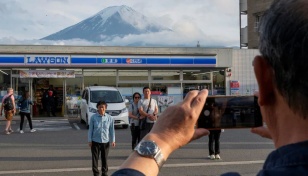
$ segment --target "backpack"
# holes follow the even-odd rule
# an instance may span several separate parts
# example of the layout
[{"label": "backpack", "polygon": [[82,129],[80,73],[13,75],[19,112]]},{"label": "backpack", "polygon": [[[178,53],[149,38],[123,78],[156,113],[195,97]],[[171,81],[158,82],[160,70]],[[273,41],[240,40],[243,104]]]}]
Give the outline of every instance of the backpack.
[{"label": "backpack", "polygon": [[13,95],[9,95],[9,96],[5,98],[3,102],[4,106],[4,110],[7,111],[15,109],[14,108],[11,96]]}]

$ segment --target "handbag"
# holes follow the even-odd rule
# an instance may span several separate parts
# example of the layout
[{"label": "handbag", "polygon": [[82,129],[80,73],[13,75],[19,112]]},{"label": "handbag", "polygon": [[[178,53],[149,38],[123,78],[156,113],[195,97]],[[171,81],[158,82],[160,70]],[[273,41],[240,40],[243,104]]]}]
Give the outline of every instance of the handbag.
[{"label": "handbag", "polygon": [[[147,117],[146,117],[142,119],[139,119],[139,126],[140,130],[144,130],[146,125],[146,121]],[[150,99],[146,113],[147,112],[148,113],[151,102],[151,97]]]}]

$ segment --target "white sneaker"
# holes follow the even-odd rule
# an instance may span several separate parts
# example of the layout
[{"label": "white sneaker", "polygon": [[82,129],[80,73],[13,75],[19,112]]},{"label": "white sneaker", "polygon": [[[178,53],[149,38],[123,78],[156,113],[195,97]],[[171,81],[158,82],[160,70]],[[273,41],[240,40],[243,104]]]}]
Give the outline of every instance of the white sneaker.
[{"label": "white sneaker", "polygon": [[209,155],[208,158],[212,160],[216,159],[215,158],[215,155]]},{"label": "white sneaker", "polygon": [[219,154],[216,154],[215,157],[215,159],[221,159]]},{"label": "white sneaker", "polygon": [[23,134],[25,132],[22,130],[20,130],[20,133]]},{"label": "white sneaker", "polygon": [[35,129],[31,129],[30,132],[32,133],[37,131]]}]

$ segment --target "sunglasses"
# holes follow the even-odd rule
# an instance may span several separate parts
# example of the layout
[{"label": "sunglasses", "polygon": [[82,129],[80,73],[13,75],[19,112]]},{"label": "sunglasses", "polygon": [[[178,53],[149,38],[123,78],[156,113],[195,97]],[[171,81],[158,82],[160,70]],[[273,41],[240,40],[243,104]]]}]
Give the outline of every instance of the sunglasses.
[{"label": "sunglasses", "polygon": [[133,97],[136,99],[140,99],[140,97]]}]

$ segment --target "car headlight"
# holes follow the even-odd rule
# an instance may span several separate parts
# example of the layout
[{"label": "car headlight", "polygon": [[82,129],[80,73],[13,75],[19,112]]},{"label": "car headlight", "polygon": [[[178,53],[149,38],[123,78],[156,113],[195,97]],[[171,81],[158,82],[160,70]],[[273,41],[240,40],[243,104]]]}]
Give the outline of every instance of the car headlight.
[{"label": "car headlight", "polygon": [[125,108],[121,110],[121,113],[125,113],[129,111],[127,110],[129,109]]},{"label": "car headlight", "polygon": [[97,113],[97,109],[89,107],[89,112],[96,113]]}]

